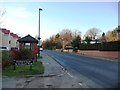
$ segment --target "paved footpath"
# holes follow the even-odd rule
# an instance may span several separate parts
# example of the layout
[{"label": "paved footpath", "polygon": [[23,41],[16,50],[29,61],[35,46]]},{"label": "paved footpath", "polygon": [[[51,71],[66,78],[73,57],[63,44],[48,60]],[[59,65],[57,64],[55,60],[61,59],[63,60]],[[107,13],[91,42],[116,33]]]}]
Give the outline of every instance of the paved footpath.
[{"label": "paved footpath", "polygon": [[64,69],[61,65],[60,65],[53,59],[46,54],[44,53],[42,53],[43,59],[40,61],[42,61],[44,66],[45,66],[45,71],[44,76],[51,76],[49,77],[44,78],[44,87],[46,88],[50,86],[50,87],[57,88],[81,88],[82,87],[79,82],[81,81],[77,81],[76,78],[75,78],[69,74],[70,73],[65,70]]},{"label": "paved footpath", "polygon": [[3,76],[2,81],[2,88],[84,88],[87,86],[82,84],[81,85],[80,81],[79,81],[74,77],[69,74],[70,73],[65,70],[64,69],[61,65],[59,65],[56,61],[46,54],[42,52],[41,54],[43,58],[38,60],[39,61],[43,62],[44,68],[45,66],[45,71],[43,75],[26,76],[22,77],[9,77]]}]

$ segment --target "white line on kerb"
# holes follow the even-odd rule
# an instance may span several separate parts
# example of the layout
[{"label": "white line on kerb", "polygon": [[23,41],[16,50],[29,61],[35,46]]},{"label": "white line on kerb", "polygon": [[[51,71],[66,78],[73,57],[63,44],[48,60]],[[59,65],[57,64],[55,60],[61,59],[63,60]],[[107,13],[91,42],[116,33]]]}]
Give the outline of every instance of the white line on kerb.
[{"label": "white line on kerb", "polygon": [[67,73],[69,76],[73,78],[73,76],[69,73]]}]

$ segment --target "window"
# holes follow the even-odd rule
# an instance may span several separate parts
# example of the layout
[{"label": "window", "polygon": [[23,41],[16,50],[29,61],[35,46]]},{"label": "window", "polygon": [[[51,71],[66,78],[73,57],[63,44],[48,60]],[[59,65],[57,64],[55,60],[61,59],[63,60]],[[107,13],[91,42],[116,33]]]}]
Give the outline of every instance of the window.
[{"label": "window", "polygon": [[9,41],[9,44],[11,44],[11,41]]}]

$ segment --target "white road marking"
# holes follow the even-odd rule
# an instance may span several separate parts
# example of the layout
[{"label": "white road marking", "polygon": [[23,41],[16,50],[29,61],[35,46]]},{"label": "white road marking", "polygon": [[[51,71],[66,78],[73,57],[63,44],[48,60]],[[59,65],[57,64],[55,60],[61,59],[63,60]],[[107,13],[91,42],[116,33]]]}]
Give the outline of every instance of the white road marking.
[{"label": "white road marking", "polygon": [[81,86],[82,86],[82,83],[77,83]]},{"label": "white road marking", "polygon": [[67,73],[69,76],[73,78],[73,76],[69,73]]}]

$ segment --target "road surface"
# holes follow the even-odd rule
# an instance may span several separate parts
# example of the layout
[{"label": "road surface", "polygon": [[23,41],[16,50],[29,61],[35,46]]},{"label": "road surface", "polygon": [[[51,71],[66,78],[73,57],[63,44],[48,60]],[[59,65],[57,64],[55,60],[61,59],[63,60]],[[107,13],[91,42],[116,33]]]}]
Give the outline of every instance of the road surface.
[{"label": "road surface", "polygon": [[47,50],[45,50],[42,52],[47,54],[53,58],[67,70],[71,76],[72,77],[80,81],[81,84],[86,84],[88,88],[114,88],[118,87],[118,62],[109,61],[107,60],[103,60],[99,58],[100,59],[96,58],[89,57],[78,55],[72,54],[60,52]]}]

